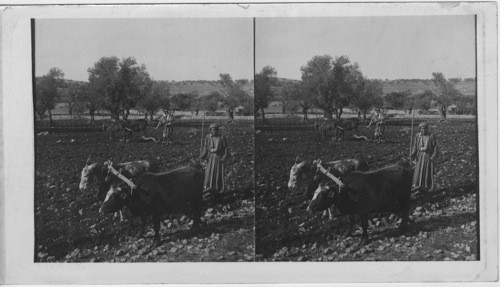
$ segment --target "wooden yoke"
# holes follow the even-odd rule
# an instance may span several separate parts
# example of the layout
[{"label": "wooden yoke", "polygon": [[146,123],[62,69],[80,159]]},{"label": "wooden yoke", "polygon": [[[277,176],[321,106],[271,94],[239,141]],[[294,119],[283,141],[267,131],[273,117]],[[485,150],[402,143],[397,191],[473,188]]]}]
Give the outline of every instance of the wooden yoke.
[{"label": "wooden yoke", "polygon": [[108,167],[109,171],[119,178],[127,184],[133,189],[134,189],[138,187],[130,180],[124,176],[119,172],[112,167],[112,163],[110,162],[108,162]]},{"label": "wooden yoke", "polygon": [[327,170],[321,165],[321,160],[317,159],[319,160],[312,162],[315,163],[319,171],[320,171],[335,182],[339,187],[340,188],[344,186],[345,186],[340,180],[340,179],[336,177]]}]

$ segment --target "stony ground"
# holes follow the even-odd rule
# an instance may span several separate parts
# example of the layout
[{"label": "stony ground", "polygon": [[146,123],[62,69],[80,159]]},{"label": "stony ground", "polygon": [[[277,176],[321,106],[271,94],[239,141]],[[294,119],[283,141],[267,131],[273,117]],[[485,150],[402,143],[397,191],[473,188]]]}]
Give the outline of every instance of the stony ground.
[{"label": "stony ground", "polygon": [[[37,132],[35,146],[36,165],[35,172],[35,262],[115,262],[168,261],[254,261],[254,210],[253,187],[253,124],[249,122],[238,122],[225,126],[224,131],[228,137],[232,155],[227,165],[227,181],[229,195],[217,202],[207,202],[203,220],[207,224],[195,230],[190,230],[191,220],[184,216],[176,216],[166,217],[162,223],[161,232],[162,245],[158,247],[152,247],[153,228],[148,227],[148,234],[142,239],[136,240],[130,233],[134,220],[128,219],[122,222],[111,215],[98,214],[100,203],[94,198],[97,187],[94,183],[90,192],[84,194],[78,190],[81,170],[89,156],[96,161],[110,159],[117,163],[151,157],[159,158],[161,170],[166,170],[185,165],[198,158],[200,148],[201,122],[191,122],[175,127],[173,144],[167,146],[150,142],[140,142],[138,136],[128,143],[121,142],[117,139],[110,142],[107,135],[97,129],[54,129],[46,133]],[[148,127],[148,136],[158,136],[160,132]],[[205,122],[205,135],[210,122]]]},{"label": "stony ground", "polygon": [[[477,130],[474,120],[452,120],[445,122],[427,119],[430,124],[430,131],[436,134],[442,153],[437,161],[436,182],[439,190],[414,200],[411,214],[412,222],[407,236],[402,235],[397,228],[400,222],[399,214],[372,214],[369,225],[370,243],[363,246],[359,246],[361,231],[360,226],[351,238],[342,235],[346,225],[345,219],[329,219],[319,214],[311,214],[306,211],[308,202],[305,196],[305,187],[295,191],[288,190],[287,185],[289,170],[297,156],[307,160],[321,159],[326,161],[357,157],[363,155],[368,156],[370,168],[374,169],[397,162],[409,155],[410,125],[408,120],[388,120],[384,143],[378,144],[355,140],[349,132],[343,142],[321,141],[321,136],[313,130],[312,124],[293,119],[270,119],[267,124],[257,123],[255,144],[256,148],[255,168],[256,172],[256,259],[266,261],[317,261],[412,260],[478,260],[478,211]],[[371,137],[373,131],[361,125],[356,134]]]}]

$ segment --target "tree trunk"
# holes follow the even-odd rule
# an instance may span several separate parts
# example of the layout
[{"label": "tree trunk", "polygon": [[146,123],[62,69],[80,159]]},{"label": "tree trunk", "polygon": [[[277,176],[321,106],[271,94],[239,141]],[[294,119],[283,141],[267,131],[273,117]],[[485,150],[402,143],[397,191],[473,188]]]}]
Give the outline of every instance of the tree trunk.
[{"label": "tree trunk", "polygon": [[324,117],[327,119],[332,119],[332,115],[333,111],[329,108],[323,108],[324,113]]},{"label": "tree trunk", "polygon": [[303,107],[302,111],[304,116],[303,119],[303,121],[307,121],[308,119],[308,108]]},{"label": "tree trunk", "polygon": [[358,116],[356,117],[361,118],[361,112],[362,114],[361,110],[358,110]]},{"label": "tree trunk", "polygon": [[50,127],[51,126],[53,125],[52,114],[50,109],[48,109],[49,123]]},{"label": "tree trunk", "polygon": [[130,114],[130,110],[128,109],[124,111],[124,120],[127,121]]},{"label": "tree trunk", "polygon": [[68,107],[68,112],[71,117],[73,114],[73,104],[70,103]]},{"label": "tree trunk", "polygon": [[234,112],[232,108],[230,106],[227,110],[228,123],[233,122],[234,120]]},{"label": "tree trunk", "polygon": [[111,111],[111,119],[117,120],[118,121],[120,116],[120,112],[115,110],[116,111]]},{"label": "tree trunk", "polygon": [[446,106],[443,104],[439,104],[438,110],[440,114],[441,118],[440,122],[441,121],[446,121]]},{"label": "tree trunk", "polygon": [[343,112],[343,108],[338,108],[340,109],[336,109],[336,118],[339,119],[340,119]]},{"label": "tree trunk", "polygon": [[95,110],[97,109],[94,109],[90,108],[89,111],[90,118],[90,122],[94,123],[95,121],[95,116],[94,118]]},{"label": "tree trunk", "polygon": [[286,113],[286,102],[283,102],[282,100],[282,114],[285,115]]},{"label": "tree trunk", "polygon": [[261,112],[262,121],[265,122],[265,115],[264,108],[260,108]]},{"label": "tree trunk", "polygon": [[366,118],[367,110],[363,110],[363,121],[366,121]]}]

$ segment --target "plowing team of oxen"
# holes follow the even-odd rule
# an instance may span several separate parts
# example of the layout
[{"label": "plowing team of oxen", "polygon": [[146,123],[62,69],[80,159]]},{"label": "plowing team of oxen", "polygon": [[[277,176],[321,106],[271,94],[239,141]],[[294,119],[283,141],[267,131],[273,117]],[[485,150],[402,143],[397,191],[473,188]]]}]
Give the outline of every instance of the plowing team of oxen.
[{"label": "plowing team of oxen", "polygon": [[[305,196],[310,200],[306,211],[312,212],[327,211],[330,219],[335,215],[347,216],[349,220],[349,226],[345,235],[351,235],[355,220],[358,216],[363,230],[361,244],[368,243],[368,223],[369,215],[376,212],[395,212],[401,215],[400,229],[404,232],[408,224],[412,189],[412,170],[409,162],[403,161],[375,170],[370,170],[367,161],[366,157],[357,159],[346,159],[329,162],[321,162],[320,160],[310,161],[301,160],[297,158],[290,171],[288,187],[292,190],[304,185],[306,186]],[[360,124],[360,120],[356,118],[349,118],[345,119],[320,119],[315,122],[314,128],[321,133],[322,139],[326,139],[327,131],[334,131],[334,140],[338,141],[342,139],[346,131],[351,131],[355,139],[374,141],[364,136],[359,136],[354,134]],[[378,135],[382,134],[385,129],[381,128]]]},{"label": "plowing team of oxen", "polygon": [[409,217],[412,180],[412,173],[409,163],[401,162],[378,169],[370,171],[366,159],[347,159],[323,163],[319,160],[312,161],[305,161],[297,158],[290,171],[288,186],[292,190],[304,185],[306,186],[306,196],[310,201],[307,208],[308,212],[316,212],[328,210],[330,220],[334,215],[347,215],[350,223],[345,235],[351,235],[356,217],[358,215],[363,230],[361,244],[368,243],[368,235],[367,231],[369,215],[375,212],[396,212],[401,214],[402,220],[400,227],[404,233]]},{"label": "plowing team of oxen", "polygon": [[[351,132],[354,138],[360,140],[365,140],[370,142],[374,140],[362,135],[357,135],[353,132],[357,132],[358,128],[361,123],[360,119],[356,117],[352,118],[338,119],[332,119],[318,118],[314,123],[314,129],[320,132],[323,140],[325,140],[327,136],[327,131],[332,131],[334,136],[334,140],[338,141],[344,138],[346,132]],[[369,126],[375,122],[370,121],[368,125]]]},{"label": "plowing team of oxen", "polygon": [[[93,181],[97,181],[97,191],[95,195],[97,200],[102,203],[99,212],[104,213],[112,213],[124,220],[124,210],[130,213],[132,218],[140,218],[141,224],[135,235],[138,239],[143,236],[147,224],[150,219],[154,230],[154,245],[160,245],[160,221],[162,216],[180,214],[186,215],[193,220],[193,229],[201,223],[201,218],[204,205],[203,200],[204,168],[199,164],[192,164],[172,170],[160,172],[158,160],[154,158],[121,163],[114,163],[109,160],[102,162],[94,162],[89,158],[82,170],[79,187],[80,191],[88,191]],[[119,132],[123,133],[123,141],[129,141],[134,132],[145,132],[148,123],[144,119],[128,121],[109,121],[103,124],[103,130],[108,132],[112,141],[115,133]],[[145,140],[151,139],[156,142],[155,138],[143,136],[140,139]]]}]

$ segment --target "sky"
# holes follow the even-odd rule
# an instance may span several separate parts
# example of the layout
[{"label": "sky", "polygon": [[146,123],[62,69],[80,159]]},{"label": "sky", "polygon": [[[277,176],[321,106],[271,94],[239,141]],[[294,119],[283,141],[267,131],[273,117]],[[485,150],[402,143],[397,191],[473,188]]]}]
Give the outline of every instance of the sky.
[{"label": "sky", "polygon": [[276,69],[280,78],[301,79],[300,67],[304,65],[316,55],[329,55],[334,58],[343,55],[348,56],[351,62],[357,62],[364,75],[370,79],[431,79],[433,72],[441,72],[447,78],[475,78],[475,20],[473,15],[461,16],[361,17],[301,18],[257,18],[255,35],[256,71],[261,71],[264,66],[270,65]]},{"label": "sky", "polygon": [[116,56],[121,59],[133,56],[139,64],[145,64],[150,75],[155,80],[219,80],[219,73],[229,73],[233,79],[252,79],[254,71],[253,64],[253,18],[214,18],[208,19],[187,18],[183,19],[35,19],[35,76],[45,75],[54,66],[63,70],[65,79],[84,81],[88,81],[88,69],[102,57]]}]

